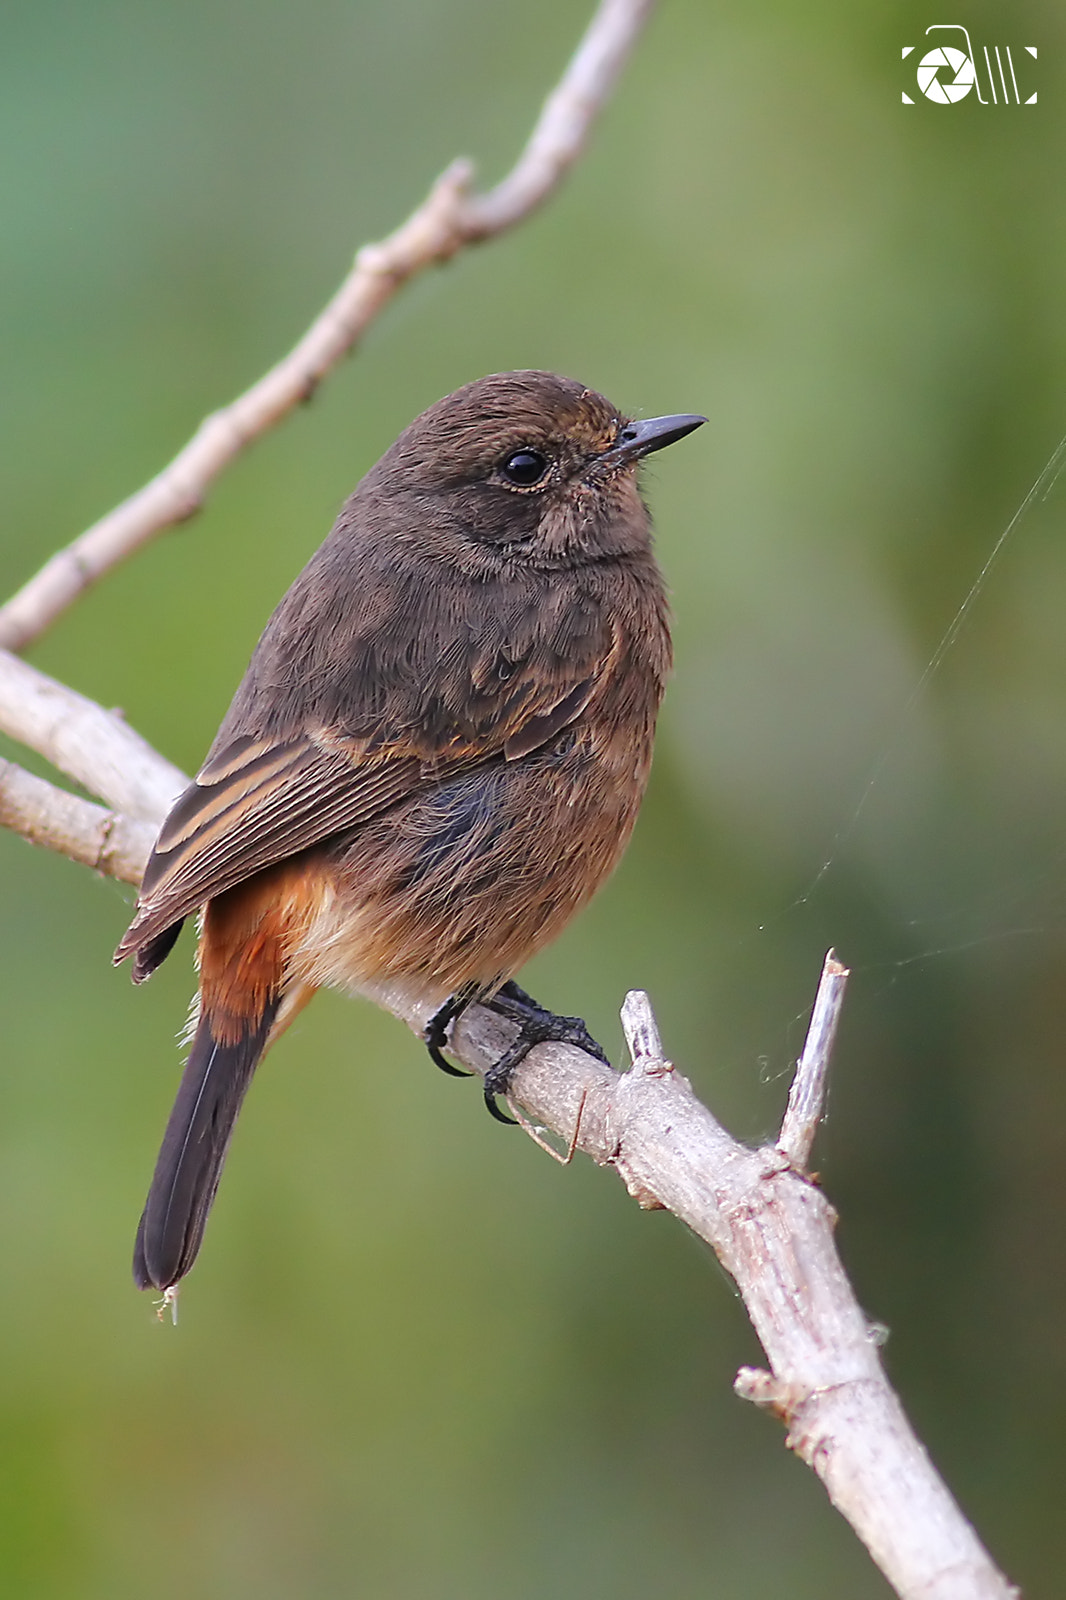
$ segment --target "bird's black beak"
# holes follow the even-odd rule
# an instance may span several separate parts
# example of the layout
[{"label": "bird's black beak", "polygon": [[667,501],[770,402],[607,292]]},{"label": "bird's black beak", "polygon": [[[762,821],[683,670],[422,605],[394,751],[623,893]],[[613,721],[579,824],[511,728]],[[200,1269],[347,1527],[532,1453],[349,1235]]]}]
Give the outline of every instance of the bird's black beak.
[{"label": "bird's black beak", "polygon": [[618,463],[636,460],[680,440],[707,421],[704,416],[693,414],[677,414],[630,422],[622,428],[613,447],[600,458],[603,462]]}]

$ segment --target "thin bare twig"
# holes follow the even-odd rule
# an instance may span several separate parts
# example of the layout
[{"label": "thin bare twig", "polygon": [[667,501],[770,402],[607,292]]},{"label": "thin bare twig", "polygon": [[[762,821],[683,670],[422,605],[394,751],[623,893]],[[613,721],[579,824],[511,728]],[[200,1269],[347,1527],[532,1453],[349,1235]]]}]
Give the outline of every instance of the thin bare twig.
[{"label": "thin bare twig", "polygon": [[824,1112],[828,1067],[845,992],[848,972],[831,949],[826,956],[805,1043],[790,1090],[787,1107],[776,1147],[800,1172],[806,1169],[816,1132]]},{"label": "thin bare twig", "polygon": [[495,187],[482,196],[471,195],[472,165],[455,161],[436,182],[425,202],[391,236],[360,248],[352,271],[292,351],[233,403],[207,417],[187,444],[162,472],[52,558],[0,611],[0,648],[23,650],[101,576],[163,530],[198,511],[214,478],[248,445],[305,400],[407,280],[428,266],[447,260],[465,246],[488,239],[517,224],[546,199],[578,157],[653,6],[654,0],[603,0],[561,80],[549,98],[516,167]]}]

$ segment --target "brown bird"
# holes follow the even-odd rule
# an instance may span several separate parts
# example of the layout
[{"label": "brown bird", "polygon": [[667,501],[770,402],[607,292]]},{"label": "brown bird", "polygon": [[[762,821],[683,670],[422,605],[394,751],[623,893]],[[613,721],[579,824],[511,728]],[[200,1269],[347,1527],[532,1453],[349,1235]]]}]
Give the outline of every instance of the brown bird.
[{"label": "brown bird", "polygon": [[514,1067],[537,1041],[563,1038],[603,1055],[580,1021],[544,1011],[510,980],[530,956],[556,935],[608,876],[629,838],[648,777],[655,720],[671,658],[667,605],[635,472],[640,458],[690,433],[706,419],[691,414],[630,421],[600,395],[562,376],[529,370],[484,377],[436,403],[409,426],[354,490],[329,536],[274,611],[200,773],[171,809],[147,865],[133,921],[116,952],[116,962],[134,953],[133,981],[145,980],[172,949],[185,917],[201,907],[198,1024],[137,1235],[133,1271],[138,1287],[170,1288],[194,1264],[239,1108],[260,1055],[320,985],[332,985],[385,1002],[400,996],[433,1009],[424,1040],[442,1068],[449,1024],[475,1000],[518,1022],[519,1036],[484,1080],[490,1110]]}]

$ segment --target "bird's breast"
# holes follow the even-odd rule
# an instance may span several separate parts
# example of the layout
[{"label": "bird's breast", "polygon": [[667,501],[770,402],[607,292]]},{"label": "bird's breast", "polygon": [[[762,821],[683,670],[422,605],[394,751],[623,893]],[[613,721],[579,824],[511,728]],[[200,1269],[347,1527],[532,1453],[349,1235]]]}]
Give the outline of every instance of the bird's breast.
[{"label": "bird's breast", "polygon": [[331,890],[293,962],[298,976],[316,985],[331,984],[377,996],[383,984],[403,984],[432,999],[472,982],[488,990],[516,972],[535,951],[555,937],[609,875],[629,839],[646,780],[650,756],[650,728],[609,726],[593,720],[559,735],[550,746],[512,763],[500,757],[469,773],[406,801],[346,838],[334,840],[327,853]]}]

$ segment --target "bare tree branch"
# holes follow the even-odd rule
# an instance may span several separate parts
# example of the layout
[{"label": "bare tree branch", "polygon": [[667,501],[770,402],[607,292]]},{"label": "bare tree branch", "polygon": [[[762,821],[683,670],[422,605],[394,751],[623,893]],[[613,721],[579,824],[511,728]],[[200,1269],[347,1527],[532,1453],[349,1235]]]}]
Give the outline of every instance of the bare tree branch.
[{"label": "bare tree branch", "polygon": [[[512,1095],[539,1122],[601,1165],[614,1167],[642,1208],[666,1207],[709,1243],[737,1284],[772,1371],[741,1369],[735,1384],[738,1394],[770,1409],[788,1425],[787,1443],[815,1471],[901,1600],[1008,1600],[1017,1594],[992,1562],[915,1436],[880,1364],[879,1339],[856,1301],[834,1245],[835,1212],[819,1188],[782,1153],[781,1142],[797,1147],[795,1104],[814,1104],[809,1084],[792,1096],[778,1145],[753,1150],[735,1141],[693,1094],[689,1083],[664,1060],[648,998],[637,990],[628,996],[621,1015],[633,1057],[632,1070],[620,1076],[571,1046],[553,1045],[536,1048],[515,1072]],[[816,1003],[801,1076],[823,1076],[832,1022],[839,1008],[847,973],[830,953]],[[468,1013],[456,1030],[455,1055],[467,1067],[485,1072],[509,1041],[508,1027],[483,1009]]]},{"label": "bare tree branch", "polygon": [[0,825],[19,833],[30,842],[45,847],[100,872],[138,886],[158,828],[153,823],[122,816],[72,794],[28,773],[14,763],[0,759]]},{"label": "bare tree branch", "polygon": [[115,712],[110,712],[7,652],[0,650],[0,731],[35,751],[90,791],[131,816],[154,822],[157,830],[173,799],[189,782],[181,771],[163,758]]},{"label": "bare tree branch", "polygon": [[466,204],[462,227],[464,243],[485,239],[510,228],[542,204],[582,152],[593,123],[610,94],[654,5],[654,0],[603,0],[558,87],[550,94],[523,153],[511,172],[486,195],[472,197]]},{"label": "bare tree branch", "polygon": [[280,420],[309,395],[408,279],[431,265],[445,261],[464,247],[506,231],[543,203],[577,159],[652,8],[654,0],[603,0],[557,88],[553,91],[516,166],[497,186],[481,197],[469,193],[474,169],[465,161],[454,162],[436,182],[425,202],[386,240],[360,248],[351,273],[293,350],[233,403],[205,418],[188,444],[156,477],[58,553],[0,610],[0,648],[23,650],[93,583],[163,529],[192,516],[201,506],[211,483],[246,446]]}]

